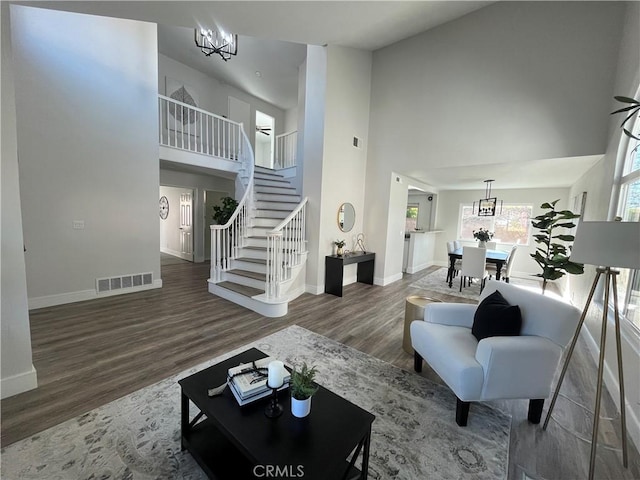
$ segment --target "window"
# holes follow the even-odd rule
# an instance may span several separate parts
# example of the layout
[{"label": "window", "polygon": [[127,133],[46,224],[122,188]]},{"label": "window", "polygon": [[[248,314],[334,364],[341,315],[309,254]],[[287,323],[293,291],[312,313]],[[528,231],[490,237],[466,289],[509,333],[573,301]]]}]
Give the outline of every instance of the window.
[{"label": "window", "polygon": [[470,204],[462,204],[461,209],[458,239],[474,241],[473,231],[483,228],[495,233],[492,240],[499,243],[528,245],[531,226],[531,220],[534,206],[526,204],[503,204],[501,214],[499,206],[495,216],[489,217],[481,217],[473,213],[473,206]]},{"label": "window", "polygon": [[[640,222],[640,140],[629,138],[623,171],[620,183],[620,194],[618,204],[618,214],[625,222]],[[621,269],[618,278],[619,310],[623,316],[635,327],[640,330],[640,274],[639,270]],[[640,132],[640,122],[636,121],[635,131],[637,137]]]},{"label": "window", "polygon": [[407,206],[406,215],[405,232],[415,231],[417,224],[419,207],[418,204],[410,204]]}]

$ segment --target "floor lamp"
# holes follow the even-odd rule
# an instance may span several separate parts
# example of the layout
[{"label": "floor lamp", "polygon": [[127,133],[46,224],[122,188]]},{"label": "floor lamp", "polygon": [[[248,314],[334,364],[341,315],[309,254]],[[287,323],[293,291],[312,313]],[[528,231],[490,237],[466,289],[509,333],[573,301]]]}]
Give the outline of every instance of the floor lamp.
[{"label": "floor lamp", "polygon": [[622,438],[623,466],[628,467],[624,386],[617,290],[617,276],[619,272],[613,267],[640,269],[640,222],[581,222],[578,226],[570,258],[574,262],[597,266],[596,275],[565,360],[543,427],[546,429],[580,332],[600,278],[604,278],[605,283],[596,394],[596,399],[592,435],[589,474],[589,479],[593,480],[594,472],[602,389],[606,339],[607,317],[610,291],[613,295],[614,314],[619,384]]}]

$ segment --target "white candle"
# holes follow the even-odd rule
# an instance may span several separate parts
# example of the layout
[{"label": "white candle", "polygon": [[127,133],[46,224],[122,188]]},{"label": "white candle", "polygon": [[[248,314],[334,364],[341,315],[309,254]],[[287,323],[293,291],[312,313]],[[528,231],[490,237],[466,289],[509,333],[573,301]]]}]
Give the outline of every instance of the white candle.
[{"label": "white candle", "polygon": [[282,361],[276,361],[269,362],[268,367],[268,386],[271,388],[278,388],[282,386],[284,382],[284,374],[283,376],[284,365]]}]

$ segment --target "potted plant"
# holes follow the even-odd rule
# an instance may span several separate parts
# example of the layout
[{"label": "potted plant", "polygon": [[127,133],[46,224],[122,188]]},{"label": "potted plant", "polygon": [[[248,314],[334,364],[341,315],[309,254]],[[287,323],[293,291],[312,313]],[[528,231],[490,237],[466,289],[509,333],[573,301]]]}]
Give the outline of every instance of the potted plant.
[{"label": "potted plant", "polygon": [[628,137],[638,140],[640,140],[639,136],[635,135],[629,130],[623,127],[628,121],[636,115],[640,115],[640,101],[636,99],[624,96],[615,96],[614,98],[619,102],[630,104],[611,113],[613,114],[624,113],[629,112],[627,116],[623,121],[620,126]]},{"label": "potted plant", "polygon": [[335,244],[337,248],[337,252],[335,253],[339,256],[342,256],[343,254],[343,247],[344,247],[346,243],[345,240],[337,240],[333,243]]},{"label": "potted plant", "polygon": [[222,206],[215,205],[213,208],[214,213],[213,216],[213,220],[217,222],[218,225],[225,225],[229,220],[235,211],[239,203],[233,198],[228,196],[221,198]]},{"label": "potted plant", "polygon": [[488,242],[494,235],[494,233],[480,227],[478,231],[474,230],[473,233],[473,237],[480,242],[478,246],[481,248],[486,248],[486,242]]},{"label": "potted plant", "polygon": [[574,242],[574,235],[557,233],[557,229],[562,228],[570,229],[576,226],[571,220],[581,216],[568,210],[555,211],[555,206],[559,199],[549,203],[542,203],[541,208],[548,211],[532,219],[532,227],[541,230],[539,234],[532,235],[538,246],[535,253],[529,255],[542,267],[542,273],[534,275],[543,278],[542,290],[544,294],[548,280],[555,280],[562,277],[565,273],[576,274],[584,273],[584,265],[569,260],[571,245],[553,242],[553,238],[565,242]]},{"label": "potted plant", "polygon": [[291,374],[290,380],[291,398],[291,411],[294,416],[300,418],[307,416],[310,412],[311,404],[311,398],[316,392],[318,388],[314,381],[316,373],[316,366],[309,367],[305,361],[299,370],[294,368]]}]

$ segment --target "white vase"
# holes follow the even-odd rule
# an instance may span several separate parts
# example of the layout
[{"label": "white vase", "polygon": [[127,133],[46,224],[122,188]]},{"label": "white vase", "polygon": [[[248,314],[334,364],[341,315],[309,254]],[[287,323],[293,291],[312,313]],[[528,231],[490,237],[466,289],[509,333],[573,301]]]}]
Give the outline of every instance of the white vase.
[{"label": "white vase", "polygon": [[294,416],[300,418],[306,417],[310,413],[311,403],[311,397],[304,400],[298,400],[291,396],[291,411]]},{"label": "white vase", "polygon": [[479,241],[478,247],[481,248],[486,248],[486,242],[484,241]]}]

